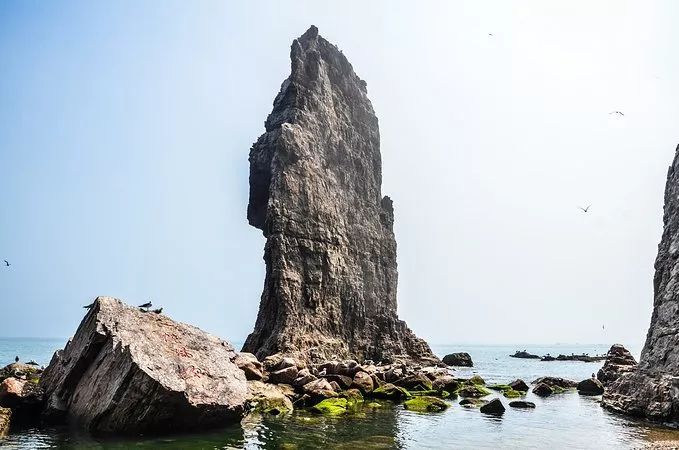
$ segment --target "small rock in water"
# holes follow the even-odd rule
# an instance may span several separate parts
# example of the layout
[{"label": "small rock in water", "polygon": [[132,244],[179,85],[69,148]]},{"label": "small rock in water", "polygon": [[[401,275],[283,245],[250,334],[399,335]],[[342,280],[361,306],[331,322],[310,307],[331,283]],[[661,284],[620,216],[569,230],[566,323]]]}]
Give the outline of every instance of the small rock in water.
[{"label": "small rock in water", "polygon": [[601,395],[604,393],[604,389],[603,385],[600,381],[595,378],[590,378],[580,382],[577,386],[578,393],[581,395],[592,396]]},{"label": "small rock in water", "polygon": [[517,401],[513,401],[509,403],[510,408],[511,407],[520,408],[534,408],[536,407],[535,403],[528,401],[519,400]]},{"label": "small rock in water", "polygon": [[479,410],[483,413],[492,414],[501,414],[505,412],[505,408],[500,400],[496,398],[481,406]]},{"label": "small rock in water", "polygon": [[553,390],[548,384],[544,383],[539,383],[534,387],[532,392],[537,395],[541,397],[547,397],[553,394]]},{"label": "small rock in water", "polygon": [[529,390],[529,386],[522,380],[518,379],[508,384],[513,390],[522,392],[526,392]]}]

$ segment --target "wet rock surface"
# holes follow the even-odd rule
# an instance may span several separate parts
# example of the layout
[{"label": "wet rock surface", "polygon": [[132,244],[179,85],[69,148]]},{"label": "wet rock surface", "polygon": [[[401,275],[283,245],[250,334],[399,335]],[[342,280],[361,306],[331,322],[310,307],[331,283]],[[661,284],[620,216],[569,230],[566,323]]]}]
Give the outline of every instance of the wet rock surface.
[{"label": "wet rock surface", "polygon": [[57,352],[40,379],[40,386],[45,390],[46,416],[51,419],[66,419],[92,432],[101,433],[162,433],[211,428],[239,420],[243,414],[247,395],[247,386],[244,372],[234,363],[237,355],[230,344],[194,327],[173,321],[164,315],[147,313],[128,306],[115,298],[99,297],[82,321],[73,338],[64,349]]},{"label": "wet rock surface", "polygon": [[480,412],[488,414],[503,414],[506,409],[500,400],[496,398],[488,402],[480,407]]},{"label": "wet rock surface", "polygon": [[250,194],[247,217],[251,225],[262,230],[267,240],[265,248],[266,278],[255,328],[246,340],[243,350],[261,358],[278,353],[293,355],[308,362],[319,362],[333,357],[393,362],[398,359],[437,361],[428,345],[416,336],[397,316],[396,292],[397,286],[396,243],[393,232],[394,212],[392,201],[381,193],[382,173],[378,122],[367,94],[366,83],[357,76],[348,60],[338,48],[320,36],[314,26],[293,42],[291,50],[291,75],[284,81],[265,125],[266,131],[250,150]]},{"label": "wet rock surface", "polygon": [[0,407],[0,438],[7,435],[9,432],[12,413],[11,409],[2,407]]},{"label": "wet rock surface", "polygon": [[578,383],[577,388],[579,394],[582,395],[592,396],[601,395],[604,393],[604,386],[600,381],[595,378],[589,378]]},{"label": "wet rock surface", "polygon": [[653,420],[675,422],[679,422],[679,340],[679,327],[677,327],[677,317],[679,313],[679,285],[678,281],[679,267],[679,145],[676,150],[674,159],[668,171],[664,197],[663,231],[655,264],[654,287],[654,306],[646,341],[636,370],[623,373],[612,382],[608,382],[602,401],[604,406],[613,410],[631,415],[645,417]]}]

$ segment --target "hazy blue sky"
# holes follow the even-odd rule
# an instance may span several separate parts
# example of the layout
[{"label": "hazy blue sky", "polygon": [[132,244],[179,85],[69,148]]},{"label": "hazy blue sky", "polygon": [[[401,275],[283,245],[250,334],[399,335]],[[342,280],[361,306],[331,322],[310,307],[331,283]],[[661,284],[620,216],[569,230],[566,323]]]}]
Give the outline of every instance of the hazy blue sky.
[{"label": "hazy blue sky", "polygon": [[[666,171],[679,141],[679,4],[675,2],[582,1],[544,2],[355,1],[47,2],[22,0],[0,2],[0,257],[14,264],[0,271],[0,336],[70,336],[83,315],[81,307],[97,295],[112,295],[136,304],[152,299],[172,317],[240,342],[253,327],[263,282],[263,237],[246,223],[248,150],[259,135],[281,82],[289,73],[289,44],[312,24],[342,49],[364,80],[381,123],[384,193],[394,198],[399,252],[399,313],[419,335],[435,343],[622,342],[634,347],[642,342],[651,316],[653,263],[662,228],[662,200]],[[576,206],[591,204],[591,212],[584,215]]]}]

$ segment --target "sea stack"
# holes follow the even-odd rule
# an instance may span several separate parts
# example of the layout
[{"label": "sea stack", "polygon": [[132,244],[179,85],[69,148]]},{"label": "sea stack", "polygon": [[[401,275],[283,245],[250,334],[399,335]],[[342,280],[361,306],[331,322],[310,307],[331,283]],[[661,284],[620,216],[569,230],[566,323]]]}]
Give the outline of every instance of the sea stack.
[{"label": "sea stack", "polygon": [[337,47],[320,36],[317,27],[313,26],[291,44],[291,75],[284,81],[265,124],[265,132],[250,149],[250,192],[247,216],[250,224],[262,231],[267,240],[265,248],[266,278],[255,329],[247,338],[243,350],[262,358],[277,353],[289,354],[306,361],[318,361],[332,357],[379,361],[435,359],[427,343],[416,336],[397,316],[397,279],[396,244],[393,231],[394,213],[392,200],[381,193],[382,173],[378,121],[367,95],[366,83],[356,75],[349,61]]},{"label": "sea stack", "polygon": [[654,289],[654,306],[650,326],[637,370],[623,374],[607,387],[603,399],[603,405],[614,410],[628,414],[666,422],[679,422],[679,176],[679,145],[673,162],[669,169],[664,198],[664,227],[655,264]]}]

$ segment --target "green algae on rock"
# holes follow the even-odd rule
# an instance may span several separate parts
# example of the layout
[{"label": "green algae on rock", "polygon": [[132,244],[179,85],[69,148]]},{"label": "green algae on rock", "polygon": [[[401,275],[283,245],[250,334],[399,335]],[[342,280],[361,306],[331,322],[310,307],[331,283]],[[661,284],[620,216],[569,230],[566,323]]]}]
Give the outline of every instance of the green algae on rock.
[{"label": "green algae on rock", "polygon": [[442,400],[436,397],[430,396],[419,396],[404,402],[404,407],[409,410],[413,411],[422,412],[439,412],[444,410],[448,408],[448,404]]},{"label": "green algae on rock", "polygon": [[396,401],[400,401],[411,398],[412,394],[406,389],[402,387],[394,385],[390,383],[387,383],[377,388],[372,392],[372,396],[376,398],[385,399]]},{"label": "green algae on rock", "polygon": [[477,398],[486,396],[492,394],[489,390],[484,387],[480,385],[467,385],[459,389],[456,393],[461,397],[465,397]]},{"label": "green algae on rock", "polygon": [[322,401],[316,405],[315,405],[310,409],[314,412],[329,415],[338,415],[345,414],[349,403],[346,398],[330,398]]}]

